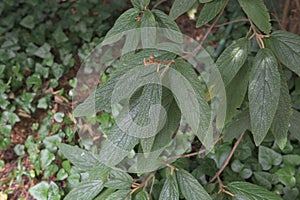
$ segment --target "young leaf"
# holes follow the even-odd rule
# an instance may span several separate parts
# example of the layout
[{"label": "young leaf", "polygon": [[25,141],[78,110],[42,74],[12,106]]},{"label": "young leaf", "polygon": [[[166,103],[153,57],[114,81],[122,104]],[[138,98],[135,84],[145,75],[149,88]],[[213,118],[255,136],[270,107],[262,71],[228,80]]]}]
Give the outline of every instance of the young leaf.
[{"label": "young leaf", "polygon": [[155,17],[154,16],[151,11],[147,10],[146,9],[143,13],[143,15],[141,21],[141,37],[143,48],[148,48],[155,45],[156,41],[156,29],[154,28],[156,25]]},{"label": "young leaf", "polygon": [[92,180],[94,181],[89,181],[82,183],[80,183],[77,187],[70,191],[66,197],[65,196],[64,200],[80,200],[84,199],[87,200],[91,200],[99,194],[103,188],[103,184],[102,180]]},{"label": "young leaf", "polygon": [[94,166],[97,162],[97,159],[90,153],[86,151],[75,146],[73,146],[61,143],[61,144],[58,145],[60,150],[67,159],[76,166],[83,170],[88,170]]},{"label": "young leaf", "polygon": [[273,120],[271,127],[272,135],[273,133],[276,142],[280,148],[281,149],[283,149],[287,141],[287,134],[289,127],[290,121],[291,107],[291,99],[289,93],[289,91],[284,71],[283,71],[280,66],[281,84],[280,96],[279,100],[278,107]]},{"label": "young leaf", "polygon": [[276,152],[272,149],[262,146],[260,146],[259,149],[258,158],[259,162],[262,166],[263,170],[269,170],[273,165],[277,166],[278,165],[282,162],[282,158],[281,154],[280,154]]},{"label": "young leaf", "polygon": [[150,0],[131,0],[131,2],[135,8],[138,8],[140,10],[144,10],[146,6],[147,8],[148,4],[149,6]]},{"label": "young leaf", "polygon": [[137,193],[135,197],[135,200],[150,200],[150,195],[145,191],[141,191]]},{"label": "young leaf", "polygon": [[268,44],[279,60],[286,66],[291,70],[295,72],[299,77],[300,75],[300,64],[299,66],[300,60],[300,38],[299,36],[292,33],[287,32],[283,31],[274,31],[271,35],[266,41],[268,41]]},{"label": "young leaf", "polygon": [[227,86],[226,89],[226,96],[227,108],[226,121],[230,121],[235,114],[236,114],[237,110],[241,105],[245,97],[248,88],[249,78],[250,72],[248,64],[244,64],[244,65],[239,71],[237,74]]},{"label": "young leaf", "polygon": [[234,198],[235,199],[242,199],[261,200],[281,200],[281,197],[269,191],[262,187],[246,182],[233,182],[229,184],[228,184],[226,188],[235,195]]},{"label": "young leaf", "polygon": [[176,175],[169,175],[165,181],[164,185],[161,191],[159,198],[159,200],[179,200],[179,191],[177,182],[176,177]]},{"label": "young leaf", "polygon": [[264,0],[251,0],[253,1],[245,0],[238,0],[238,1],[242,8],[249,18],[253,21],[256,26],[266,34],[269,34],[271,30],[270,17],[269,13],[263,1]]},{"label": "young leaf", "polygon": [[250,80],[248,96],[249,100],[249,104],[251,124],[251,128],[254,138],[255,144],[258,145],[262,142],[268,131],[271,125],[276,112],[279,100],[280,92],[280,75],[278,69],[278,65],[277,61],[270,49],[260,49],[255,58],[253,63]]},{"label": "young leaf", "polygon": [[197,0],[175,0],[171,8],[169,16],[170,16],[172,20],[174,20],[184,13],[188,11],[188,10],[192,8],[192,7],[196,1]]},{"label": "young leaf", "polygon": [[248,54],[250,50],[250,44],[251,44],[249,40],[245,38],[241,38],[226,48],[222,54],[219,57],[216,62],[216,64],[220,72],[225,85],[226,87],[236,75],[237,73],[247,60]]},{"label": "young leaf", "polygon": [[199,27],[207,23],[215,17],[216,17],[219,12],[220,12],[226,1],[227,0],[213,0],[215,1],[211,1],[207,3],[206,3],[200,12],[200,14],[197,21],[196,27]]},{"label": "young leaf", "polygon": [[181,169],[177,172],[176,172],[178,184],[181,192],[185,198],[185,199],[192,200],[200,200],[198,199],[212,200],[210,196],[204,189],[200,184],[191,174],[186,171],[182,169]]}]

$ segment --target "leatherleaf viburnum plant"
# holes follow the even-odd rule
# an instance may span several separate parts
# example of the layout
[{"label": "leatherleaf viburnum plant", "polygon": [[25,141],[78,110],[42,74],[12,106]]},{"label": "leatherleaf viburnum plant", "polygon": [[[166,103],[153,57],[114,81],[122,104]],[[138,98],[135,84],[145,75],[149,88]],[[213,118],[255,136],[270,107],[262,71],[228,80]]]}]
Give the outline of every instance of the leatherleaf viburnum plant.
[{"label": "leatherleaf viburnum plant", "polygon": [[[65,199],[98,199],[174,200],[245,199],[269,200],[286,199],[299,199],[300,169],[299,143],[300,137],[299,89],[300,63],[300,37],[295,34],[280,30],[278,24],[270,19],[269,2],[260,0],[174,0],[168,13],[163,10],[165,1],[131,0],[132,7],[120,15],[111,29],[86,59],[77,75],[78,82],[75,90],[73,114],[78,123],[80,140],[85,143],[80,148],[61,143],[59,147],[61,154],[73,164],[72,173],[80,175],[80,182],[73,184]],[[182,34],[175,20],[185,13],[197,20],[196,27],[208,27],[198,43],[189,37]],[[217,50],[205,44],[219,41]],[[212,30],[219,28],[215,36]],[[224,25],[217,24],[221,21]]]}]

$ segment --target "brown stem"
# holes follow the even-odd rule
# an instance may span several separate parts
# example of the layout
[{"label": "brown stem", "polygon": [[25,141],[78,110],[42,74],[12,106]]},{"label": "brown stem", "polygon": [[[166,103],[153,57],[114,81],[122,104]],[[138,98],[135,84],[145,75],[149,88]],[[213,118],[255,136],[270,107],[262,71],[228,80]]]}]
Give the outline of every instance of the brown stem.
[{"label": "brown stem", "polygon": [[[227,22],[213,26],[216,27],[220,27],[228,25],[234,23],[242,22],[246,22],[250,21],[246,18],[241,18],[243,19],[238,19]],[[209,27],[212,25],[207,24],[204,26],[209,26]]]},{"label": "brown stem", "polygon": [[215,179],[219,177],[220,175],[224,170],[229,163],[233,155],[242,139],[244,134],[244,131],[239,137],[235,144],[226,160],[223,165],[213,178],[211,179],[209,183],[212,183]]},{"label": "brown stem", "polygon": [[153,6],[151,10],[153,10],[159,6],[161,4],[167,1],[168,0],[162,0],[160,1],[159,1]]},{"label": "brown stem", "polygon": [[288,29],[287,28],[288,20],[289,9],[290,5],[290,0],[286,0],[285,3],[285,5],[283,11],[283,15],[282,22],[284,30]]}]

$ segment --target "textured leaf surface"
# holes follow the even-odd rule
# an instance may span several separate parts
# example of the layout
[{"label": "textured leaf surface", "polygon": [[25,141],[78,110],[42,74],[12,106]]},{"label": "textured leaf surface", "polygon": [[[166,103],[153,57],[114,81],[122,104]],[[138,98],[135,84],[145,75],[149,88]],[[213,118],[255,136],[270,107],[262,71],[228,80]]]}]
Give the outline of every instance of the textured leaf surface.
[{"label": "textured leaf surface", "polygon": [[131,176],[125,172],[117,170],[112,170],[110,174],[109,175],[108,181],[106,182],[104,186],[108,188],[119,189],[130,189],[131,185],[133,181]]},{"label": "textured leaf surface", "polygon": [[299,132],[300,128],[300,112],[296,110],[293,110],[293,114],[292,114],[290,122],[291,126],[290,126],[289,130],[293,136],[299,140],[300,142],[300,130]]},{"label": "textured leaf surface", "polygon": [[140,191],[140,193],[139,191],[135,197],[135,200],[150,200],[150,198],[149,194],[145,191]]},{"label": "textured leaf surface", "polygon": [[275,115],[271,126],[271,130],[275,138],[276,142],[281,149],[283,149],[287,141],[287,133],[289,129],[290,122],[291,108],[292,108],[290,94],[289,96],[289,91],[284,71],[280,68],[281,81],[281,85],[280,96],[278,105],[277,110]]},{"label": "textured leaf surface", "polygon": [[103,184],[102,180],[92,180],[94,181],[90,181],[83,183],[82,183],[68,193],[68,195],[63,199],[66,200],[80,200],[84,199],[87,200],[91,200],[99,194],[103,188]]},{"label": "textured leaf surface", "polygon": [[151,0],[131,0],[131,2],[133,5],[135,7],[141,10],[142,10],[147,6],[149,5],[150,1]]},{"label": "textured leaf surface", "polygon": [[295,72],[299,77],[300,75],[300,64],[299,66],[300,60],[300,36],[296,35],[295,34],[283,31],[274,31],[271,35],[267,40],[270,47],[280,61],[291,70]]},{"label": "textured leaf surface", "polygon": [[188,10],[192,8],[192,7],[196,1],[197,0],[175,0],[171,8],[170,12],[169,16],[170,14],[171,19],[175,20],[177,18],[181,15],[188,11]]},{"label": "textured leaf surface", "polygon": [[249,18],[253,21],[256,26],[266,34],[269,34],[271,30],[270,17],[269,13],[263,1],[264,0],[250,0],[252,1],[246,0],[238,0],[238,1],[242,8]]},{"label": "textured leaf surface", "polygon": [[244,182],[233,182],[227,185],[228,189],[228,190],[234,194],[235,195],[233,199],[242,200],[281,200],[280,196],[277,195],[269,191],[264,188],[250,183]]},{"label": "textured leaf surface", "polygon": [[259,149],[258,158],[259,162],[262,166],[264,170],[269,170],[273,165],[277,166],[278,165],[282,162],[282,158],[281,154],[278,153],[272,149],[262,146],[260,146]]},{"label": "textured leaf surface", "polygon": [[115,192],[108,196],[106,200],[125,200],[127,198],[129,200],[130,198],[130,191],[132,190],[119,190]]},{"label": "textured leaf surface", "polygon": [[[196,26],[199,27],[207,23],[215,17],[216,17],[221,10],[224,5],[226,1],[227,0],[213,0],[215,1],[210,1],[204,5],[204,6],[200,12],[200,14],[198,18]],[[201,2],[204,3],[206,2]]]},{"label": "textured leaf surface", "polygon": [[179,191],[177,182],[176,177],[176,175],[169,175],[166,179],[163,187],[160,194],[159,199],[160,200],[179,200]]},{"label": "textured leaf surface", "polygon": [[270,49],[260,49],[255,58],[253,63],[250,80],[248,96],[250,105],[250,109],[251,129],[254,136],[254,140],[256,145],[258,145],[262,142],[268,131],[271,125],[276,112],[279,100],[280,92],[280,75],[278,69],[278,65],[277,61]]},{"label": "textured leaf surface", "polygon": [[226,48],[222,54],[221,54],[216,62],[216,64],[220,72],[225,85],[226,87],[236,75],[237,73],[247,60],[248,54],[250,50],[250,42],[247,38],[243,38],[238,40]]},{"label": "textured leaf surface", "polygon": [[141,21],[141,37],[143,48],[148,48],[155,45],[156,43],[156,28],[153,27],[156,27],[156,23],[155,18],[151,11],[147,10],[146,9],[143,13],[143,15]]},{"label": "textured leaf surface", "polygon": [[210,196],[204,189],[196,179],[191,174],[186,171],[182,169],[180,169],[176,174],[179,187],[181,192],[185,198],[185,199],[194,200],[204,199],[207,200],[212,200]]}]

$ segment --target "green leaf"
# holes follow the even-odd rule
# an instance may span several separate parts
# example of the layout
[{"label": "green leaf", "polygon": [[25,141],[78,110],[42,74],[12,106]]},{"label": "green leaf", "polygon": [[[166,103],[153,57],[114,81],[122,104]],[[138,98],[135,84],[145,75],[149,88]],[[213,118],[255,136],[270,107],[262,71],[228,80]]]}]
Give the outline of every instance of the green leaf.
[{"label": "green leaf", "polygon": [[103,188],[103,184],[102,180],[92,180],[94,181],[89,181],[82,183],[80,183],[77,187],[70,191],[66,197],[65,196],[64,200],[83,200],[81,199],[87,200],[91,200],[99,194]]},{"label": "green leaf", "polygon": [[200,200],[198,199],[212,200],[210,196],[204,189],[200,184],[191,174],[186,171],[182,169],[181,169],[177,172],[176,172],[178,184],[181,192],[185,198],[185,199],[192,200]]},{"label": "green leaf", "polygon": [[177,182],[176,177],[176,175],[169,175],[165,181],[164,185],[161,191],[159,198],[159,200],[179,200],[179,191]]},{"label": "green leaf", "polygon": [[233,182],[229,184],[228,184],[226,188],[235,195],[233,199],[244,200],[281,200],[281,197],[278,195],[269,191],[262,187],[255,185],[251,183],[245,182]]},{"label": "green leaf", "polygon": [[51,57],[50,48],[51,50],[51,48],[49,44],[47,43],[45,43],[45,44],[37,49],[38,50],[34,52],[34,55],[41,58],[46,59],[52,58]]},{"label": "green leaf", "polygon": [[245,0],[238,0],[238,1],[242,8],[249,18],[253,21],[256,26],[266,34],[269,34],[271,30],[270,17],[269,13],[263,1],[264,0],[251,0],[253,1]]},{"label": "green leaf", "polygon": [[151,0],[131,0],[131,2],[134,7],[140,9],[138,10],[143,10],[149,5],[150,1]]},{"label": "green leaf", "polygon": [[155,17],[154,16],[151,11],[147,10],[146,9],[143,13],[143,15],[141,21],[141,36],[142,44],[143,48],[148,48],[155,45],[156,43],[156,29],[154,28],[156,25]]},{"label": "green leaf", "polygon": [[29,193],[35,198],[38,200],[47,200],[48,198],[48,193],[49,187],[50,187],[48,183],[44,181],[41,182],[29,189]]},{"label": "green leaf", "polygon": [[32,15],[28,15],[22,19],[20,23],[20,25],[24,27],[29,29],[33,29],[35,25],[34,18]]},{"label": "green leaf", "polygon": [[207,2],[209,3],[201,2],[199,3],[205,3],[205,4],[201,11],[197,21],[196,27],[199,27],[207,23],[215,17],[216,17],[219,12],[220,12],[226,1],[227,0],[216,0],[212,1]]},{"label": "green leaf", "polygon": [[131,176],[125,172],[120,171],[116,170],[112,170],[110,174],[109,173],[108,181],[106,182],[104,186],[108,188],[119,189],[130,189],[133,182],[133,180]]},{"label": "green leaf", "polygon": [[43,149],[41,152],[41,156],[40,154],[41,158],[40,160],[41,162],[41,167],[44,168],[45,168],[51,164],[54,159],[55,161],[55,155],[48,150],[47,149]]},{"label": "green leaf", "polygon": [[200,3],[207,3],[212,1],[214,0],[199,0]]},{"label": "green leaf", "polygon": [[99,194],[94,200],[106,200],[109,195],[115,192],[115,189],[108,188],[106,189]]},{"label": "green leaf", "polygon": [[291,112],[292,107],[291,102],[288,86],[286,81],[285,72],[279,66],[281,78],[281,87],[279,101],[276,113],[275,114],[271,127],[272,135],[273,133],[276,142],[280,148],[281,150],[285,147],[287,140],[287,133],[289,129]]},{"label": "green leaf", "polygon": [[285,165],[289,165],[294,166],[300,165],[300,155],[294,154],[289,154],[287,155],[283,155],[283,162]]},{"label": "green leaf", "polygon": [[115,192],[108,196],[106,200],[130,200],[130,194],[131,190],[119,190]]},{"label": "green leaf", "polygon": [[67,159],[76,166],[81,169],[86,171],[93,167],[97,162],[97,159],[90,153],[84,150],[77,147],[78,146],[73,146],[61,143],[61,144],[58,145],[60,150]]},{"label": "green leaf", "polygon": [[262,142],[266,135],[271,125],[276,112],[279,100],[280,92],[280,75],[278,69],[278,64],[276,59],[272,53],[269,49],[260,49],[255,58],[253,63],[250,80],[248,96],[249,100],[249,104],[251,124],[251,128],[254,138],[255,144],[258,145]]},{"label": "green leaf", "polygon": [[220,72],[225,85],[226,86],[229,84],[236,75],[240,69],[245,63],[247,59],[248,55],[250,51],[251,44],[249,40],[245,38],[241,38],[233,43],[224,50],[224,51],[219,57],[216,62],[216,64]]},{"label": "green leaf", "polygon": [[68,177],[68,173],[64,170],[66,169],[60,169],[57,174],[56,177],[57,179],[61,181],[62,180],[66,179]]},{"label": "green leaf", "polygon": [[62,30],[60,26],[59,25],[53,34],[53,36],[57,44],[58,44],[68,41],[68,38]]},{"label": "green leaf", "polygon": [[295,173],[295,169],[294,166],[283,166],[285,167],[280,169],[275,173],[278,177],[279,181],[285,185],[286,186],[290,188],[294,187],[296,183],[296,178],[294,177]]},{"label": "green leaf", "polygon": [[299,77],[300,75],[300,64],[299,66],[300,60],[300,39],[299,35],[296,35],[292,33],[283,31],[274,31],[270,36],[270,37],[266,39],[267,43],[280,61],[291,70],[295,72]]},{"label": "green leaf", "polygon": [[[178,85],[180,83],[173,81],[179,79],[179,77],[169,77],[170,76],[174,76],[174,73],[166,73],[166,78],[168,75],[169,80],[173,80],[170,84],[171,90],[174,94],[180,109],[188,124],[189,124],[200,140],[207,147],[211,145],[209,136],[213,136],[208,132],[211,117],[210,108],[205,98],[204,89],[195,73],[190,64],[178,58],[175,63],[172,67],[174,69],[184,77],[180,77],[181,81],[179,88]],[[182,90],[182,88],[186,88],[186,91]]]},{"label": "green leaf", "polygon": [[[116,21],[114,25],[106,35],[105,39],[109,38],[115,35],[120,34],[124,32],[138,27],[140,23],[137,19],[139,17],[140,13],[139,9],[135,8],[131,8],[122,14]],[[121,36],[122,35],[118,36],[121,37]]]},{"label": "green leaf", "polygon": [[150,200],[150,195],[145,191],[141,191],[137,193],[135,197],[135,200]]},{"label": "green leaf", "polygon": [[273,185],[277,183],[278,182],[278,178],[275,174],[271,174],[267,172],[264,172],[260,171],[258,172],[254,172],[253,175],[254,173],[254,178],[258,184],[259,185],[264,187],[268,189],[269,190],[271,190]]},{"label": "green leaf", "polygon": [[163,12],[159,10],[156,9],[152,11],[154,15],[159,27],[164,29],[160,30],[161,31],[165,32],[162,34],[169,39],[175,42],[181,43],[183,41],[182,36],[182,34],[179,28],[175,22],[167,15]]},{"label": "green leaf", "polygon": [[190,10],[194,4],[195,4],[196,0],[175,0],[171,8],[169,16],[170,16],[172,20],[174,20],[179,17],[179,16]]},{"label": "green leaf", "polygon": [[259,162],[262,166],[263,170],[270,170],[273,165],[277,166],[278,165],[282,162],[282,155],[278,153],[272,149],[263,146],[259,146],[258,158]]},{"label": "green leaf", "polygon": [[49,185],[48,196],[48,200],[59,200],[61,199],[59,187],[52,181],[51,181]]},{"label": "green leaf", "polygon": [[248,64],[245,64],[239,71],[237,74],[227,86],[226,89],[226,96],[227,108],[226,121],[230,121],[237,111],[241,106],[245,97],[248,87],[250,72]]},{"label": "green leaf", "polygon": [[300,141],[300,130],[299,132],[300,128],[300,112],[296,111],[298,110],[293,110],[293,113],[290,120],[290,126],[289,130],[294,137],[298,140]]}]

